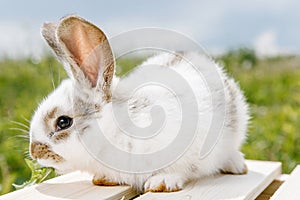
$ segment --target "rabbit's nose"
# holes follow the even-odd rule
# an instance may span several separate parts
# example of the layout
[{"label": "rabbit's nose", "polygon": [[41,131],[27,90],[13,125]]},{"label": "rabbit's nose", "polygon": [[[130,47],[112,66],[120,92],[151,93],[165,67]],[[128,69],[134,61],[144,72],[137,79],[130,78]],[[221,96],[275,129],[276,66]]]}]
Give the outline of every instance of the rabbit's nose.
[{"label": "rabbit's nose", "polygon": [[33,159],[35,159],[42,158],[47,151],[48,147],[47,145],[39,142],[34,141],[34,142],[31,143],[30,148],[30,154]]}]

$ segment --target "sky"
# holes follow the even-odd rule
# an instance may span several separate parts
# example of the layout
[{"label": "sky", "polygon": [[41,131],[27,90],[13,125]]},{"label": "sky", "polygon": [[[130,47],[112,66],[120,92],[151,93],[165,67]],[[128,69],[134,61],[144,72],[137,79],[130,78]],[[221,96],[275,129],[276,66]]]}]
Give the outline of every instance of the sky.
[{"label": "sky", "polygon": [[92,0],[53,0],[49,1],[33,0],[0,0],[0,55],[12,57],[25,56],[39,56],[47,49],[43,40],[40,35],[40,27],[44,21],[58,21],[62,17],[69,14],[77,14],[96,24],[110,37],[118,34],[122,32],[144,27],[154,27],[170,29],[177,31],[195,40],[209,52],[216,53],[243,46],[254,48],[260,55],[276,55],[280,53],[300,53],[300,0],[247,0],[243,1],[237,0],[212,0],[208,1],[196,0],[188,0],[184,1],[180,0],[147,0],[110,1]]}]

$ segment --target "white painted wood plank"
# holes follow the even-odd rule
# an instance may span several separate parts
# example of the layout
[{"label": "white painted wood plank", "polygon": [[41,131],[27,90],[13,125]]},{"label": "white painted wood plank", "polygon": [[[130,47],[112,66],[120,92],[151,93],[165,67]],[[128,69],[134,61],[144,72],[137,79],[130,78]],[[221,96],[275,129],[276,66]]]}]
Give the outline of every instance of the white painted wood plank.
[{"label": "white painted wood plank", "polygon": [[293,171],[286,181],[283,184],[275,193],[272,197],[271,199],[274,200],[287,200],[285,199],[294,200],[292,199],[296,200],[300,199],[300,165],[298,165]]},{"label": "white painted wood plank", "polygon": [[98,199],[113,200],[117,199],[119,200],[124,197],[124,199],[129,199],[137,195],[129,186],[116,186],[110,187],[94,186],[91,182],[91,177],[86,174],[83,174],[79,172],[75,172],[73,173],[67,174],[47,181],[41,184],[10,193],[6,195],[0,196],[0,200],[13,200],[18,199],[27,200],[38,199],[49,200],[82,199],[86,200],[91,199]]},{"label": "white painted wood plank", "polygon": [[221,200],[229,199],[233,199],[237,200],[244,199],[255,199],[276,177],[281,174],[281,163],[277,162],[259,161],[246,161],[249,170],[247,175],[217,175],[213,177],[206,178],[189,184],[182,191],[171,193],[147,193],[136,199],[141,200],[174,200],[181,199],[179,200],[202,199],[208,200],[212,199],[214,200],[223,199]]}]

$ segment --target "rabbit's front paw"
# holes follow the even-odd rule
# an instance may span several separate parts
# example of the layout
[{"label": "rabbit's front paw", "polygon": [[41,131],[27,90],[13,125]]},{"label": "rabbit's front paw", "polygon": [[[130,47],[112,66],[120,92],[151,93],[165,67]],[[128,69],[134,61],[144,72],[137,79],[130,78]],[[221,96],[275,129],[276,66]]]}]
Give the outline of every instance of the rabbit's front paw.
[{"label": "rabbit's front paw", "polygon": [[99,178],[95,176],[92,181],[94,185],[103,186],[116,186],[121,184],[111,181],[110,181],[104,177],[101,177]]},{"label": "rabbit's front paw", "polygon": [[183,188],[184,180],[180,175],[174,174],[159,174],[151,177],[145,182],[144,187],[145,192],[175,192],[180,190]]},{"label": "rabbit's front paw", "polygon": [[245,161],[242,153],[238,152],[234,153],[236,154],[233,154],[232,158],[228,160],[224,168],[222,169],[221,170],[222,173],[227,174],[233,174],[238,175],[247,174],[248,170],[247,165],[246,166]]}]

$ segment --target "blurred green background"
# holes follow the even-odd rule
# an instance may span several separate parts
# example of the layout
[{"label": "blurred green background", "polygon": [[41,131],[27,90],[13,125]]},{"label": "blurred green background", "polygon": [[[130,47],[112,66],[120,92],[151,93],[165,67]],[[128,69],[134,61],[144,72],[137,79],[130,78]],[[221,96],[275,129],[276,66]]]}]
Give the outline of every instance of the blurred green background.
[{"label": "blurred green background", "polygon": [[[253,159],[279,161],[283,162],[283,173],[289,173],[300,160],[300,125],[299,121],[300,113],[300,56],[280,56],[269,58],[258,58],[255,54],[253,50],[245,48],[229,51],[215,58],[224,65],[228,73],[238,81],[248,100],[251,106],[252,122],[249,129],[249,134],[247,143],[242,147],[247,159]],[[60,64],[51,56],[47,56],[39,61],[30,59],[17,60],[5,59],[0,62],[0,194],[6,193],[13,190],[12,183],[21,183],[30,178],[30,171],[25,163],[24,158],[28,157],[28,135],[26,132],[29,121],[34,111],[38,104],[66,75]],[[123,67],[117,69],[118,76],[123,74],[142,61],[134,58],[118,60],[118,65]]]}]

